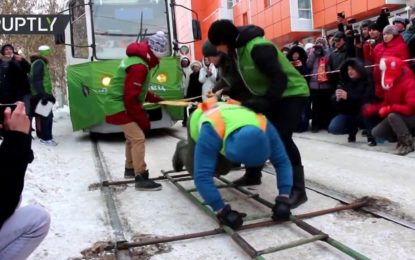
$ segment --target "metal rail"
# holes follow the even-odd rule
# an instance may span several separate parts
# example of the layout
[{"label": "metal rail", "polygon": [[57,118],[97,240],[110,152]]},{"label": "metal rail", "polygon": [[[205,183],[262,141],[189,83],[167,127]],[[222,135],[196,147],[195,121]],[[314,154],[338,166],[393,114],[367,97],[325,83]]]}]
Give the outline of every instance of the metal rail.
[{"label": "metal rail", "polygon": [[[155,244],[186,240],[190,239],[210,236],[225,233],[224,228],[217,228],[212,230],[194,233],[181,235],[158,238],[152,238],[147,240],[136,242],[126,242],[118,244],[118,249],[123,249],[133,247],[137,247]],[[364,206],[365,202],[359,202],[348,205],[344,205],[322,210],[307,213],[294,216],[298,219],[303,219],[315,217],[337,212],[345,210],[355,209]],[[239,230],[245,230],[273,226],[279,224],[284,223],[284,221],[275,221],[267,220],[265,221],[248,224],[243,225]],[[109,248],[109,249],[113,249],[113,246]],[[247,218],[243,219],[247,221]]]},{"label": "metal rail", "polygon": [[[111,226],[114,232],[113,233],[115,237],[115,244],[117,245],[126,241],[122,225],[115,203],[113,193],[111,188],[103,186],[102,189],[103,194],[108,211],[108,214]],[[93,150],[95,157],[95,164],[98,170],[100,181],[109,180],[111,178],[104,158],[96,140],[93,140]],[[118,260],[132,260],[131,255],[128,249],[115,250],[115,255]]]},{"label": "metal rail", "polygon": [[[287,244],[258,251],[254,248],[234,230],[227,226],[222,226],[223,229],[251,258],[260,259],[264,259],[261,254],[269,253],[284,249],[290,248],[319,240],[323,241],[355,259],[360,259],[365,260],[369,258],[356,251],[342,243],[330,237],[326,234],[298,218],[292,215],[289,220],[305,231],[313,235],[311,238],[298,240]],[[176,181],[166,172],[162,170],[162,174],[170,181],[188,198],[198,207],[208,215],[216,220],[216,214],[200,201],[197,197],[192,194],[193,189],[186,189]],[[252,196],[252,199],[268,207],[272,208],[274,204],[258,196],[253,196],[254,194],[243,188],[234,185],[229,181],[221,176],[216,178],[226,184],[221,187],[231,187],[236,189],[245,195]],[[359,207],[365,206],[366,202],[360,202]]]},{"label": "metal rail", "polygon": [[[415,230],[415,223],[395,216],[386,212],[374,208],[369,205],[360,209],[361,210],[374,216],[390,221],[394,223],[410,229]],[[307,181],[306,187],[307,189],[315,192],[322,195],[333,199],[346,204],[350,204],[353,200],[335,192],[327,190],[322,188],[317,185]],[[272,170],[266,168],[268,167],[264,167],[262,171],[275,176],[275,172]]]}]

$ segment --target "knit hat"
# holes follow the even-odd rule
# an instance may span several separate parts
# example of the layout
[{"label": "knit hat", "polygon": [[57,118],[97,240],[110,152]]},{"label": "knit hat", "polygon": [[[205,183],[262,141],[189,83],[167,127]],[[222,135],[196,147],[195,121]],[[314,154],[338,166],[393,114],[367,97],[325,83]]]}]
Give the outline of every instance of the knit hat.
[{"label": "knit hat", "polygon": [[41,45],[40,47],[39,45],[38,51],[40,55],[47,56],[49,55],[51,50],[49,46],[47,45]]},{"label": "knit hat", "polygon": [[406,26],[406,20],[403,18],[399,16],[396,16],[394,19],[392,24],[399,23],[404,24],[402,25]]},{"label": "knit hat", "polygon": [[225,152],[226,156],[229,160],[233,162],[242,163],[246,166],[251,167],[260,166],[264,164],[266,160],[270,158],[270,145],[269,140],[265,132],[259,128],[254,126],[245,126],[238,129],[233,132],[227,137],[225,145]]},{"label": "knit hat", "polygon": [[326,46],[327,42],[323,37],[318,37],[315,42],[315,44],[319,44],[317,43],[324,45],[322,46]]},{"label": "knit hat", "polygon": [[360,28],[368,27],[375,22],[371,21],[372,20],[364,20],[366,21],[362,21]]},{"label": "knit hat", "polygon": [[235,44],[236,39],[239,33],[237,28],[232,22],[232,21],[224,19],[222,19],[214,22],[210,27],[208,33],[208,38],[210,42],[214,45],[224,44],[232,46],[236,45]]},{"label": "knit hat", "polygon": [[161,58],[167,56],[169,51],[168,43],[168,39],[163,31],[159,31],[154,34],[148,37],[148,43],[151,50],[156,57]]},{"label": "knit hat", "polygon": [[10,44],[4,44],[1,48],[0,54],[1,53],[3,55],[4,55],[5,49],[8,47],[12,49],[14,53],[14,51],[15,51],[13,46]]},{"label": "knit hat", "polygon": [[383,34],[393,34],[394,36],[399,34],[399,33],[396,27],[392,25],[387,25],[383,30]]},{"label": "knit hat", "polygon": [[335,41],[339,39],[346,39],[346,37],[344,33],[345,32],[339,31],[338,31],[334,34],[333,39]]},{"label": "knit hat", "polygon": [[369,25],[369,30],[375,30],[380,32],[381,31],[378,24],[377,23],[373,23]]},{"label": "knit hat", "polygon": [[217,51],[215,46],[208,40],[206,40],[203,45],[202,48],[202,52],[205,57],[217,56],[220,54]]}]

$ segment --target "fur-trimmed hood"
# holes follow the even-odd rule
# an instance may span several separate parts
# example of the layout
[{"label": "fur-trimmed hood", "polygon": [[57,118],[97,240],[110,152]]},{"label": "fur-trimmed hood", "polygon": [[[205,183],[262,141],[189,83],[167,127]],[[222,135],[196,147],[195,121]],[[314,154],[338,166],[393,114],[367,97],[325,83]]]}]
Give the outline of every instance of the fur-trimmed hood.
[{"label": "fur-trimmed hood", "polygon": [[126,50],[126,55],[130,57],[132,56],[136,56],[141,58],[145,60],[149,66],[151,68],[152,68],[159,64],[159,59],[154,55],[149,46],[147,41],[142,41],[144,42],[134,42],[128,45],[127,49]]}]

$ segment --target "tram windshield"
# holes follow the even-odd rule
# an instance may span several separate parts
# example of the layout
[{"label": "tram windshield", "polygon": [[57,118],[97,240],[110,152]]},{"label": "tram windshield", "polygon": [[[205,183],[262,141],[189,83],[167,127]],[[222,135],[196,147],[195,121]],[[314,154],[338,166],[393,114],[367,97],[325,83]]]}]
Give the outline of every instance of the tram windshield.
[{"label": "tram windshield", "polygon": [[96,48],[96,57],[99,59],[115,59],[124,57],[126,48],[130,43],[153,34],[158,31],[163,31],[168,35],[168,20],[165,0],[95,0],[93,7],[93,25]]}]

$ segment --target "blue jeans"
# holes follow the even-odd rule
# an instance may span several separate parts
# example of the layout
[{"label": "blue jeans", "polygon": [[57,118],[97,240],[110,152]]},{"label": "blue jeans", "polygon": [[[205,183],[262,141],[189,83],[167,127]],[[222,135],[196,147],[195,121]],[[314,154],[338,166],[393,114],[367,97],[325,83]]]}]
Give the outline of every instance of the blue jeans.
[{"label": "blue jeans", "polygon": [[4,259],[23,260],[29,257],[29,256],[39,245],[48,233],[50,224],[50,217],[46,210],[39,206],[35,205],[29,205],[17,209],[4,223],[0,231],[0,259]]},{"label": "blue jeans", "polygon": [[39,116],[36,117],[37,122],[36,123],[36,133],[39,138],[46,141],[48,140],[52,140],[53,139],[52,134],[53,114],[52,111],[47,117]]},{"label": "blue jeans", "polygon": [[339,114],[332,119],[329,125],[328,132],[336,135],[340,135],[345,134],[354,135],[358,132],[359,126],[363,126],[364,125],[362,116],[360,115],[347,115]]}]

